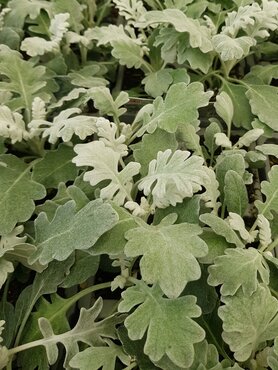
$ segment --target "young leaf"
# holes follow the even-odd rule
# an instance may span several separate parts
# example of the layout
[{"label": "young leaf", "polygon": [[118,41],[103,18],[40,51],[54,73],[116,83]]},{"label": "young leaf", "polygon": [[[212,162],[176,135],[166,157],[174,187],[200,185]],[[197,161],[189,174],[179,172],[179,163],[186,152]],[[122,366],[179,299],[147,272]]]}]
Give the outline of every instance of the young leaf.
[{"label": "young leaf", "polygon": [[20,141],[29,139],[29,134],[25,127],[25,122],[24,124],[23,118],[21,114],[16,112],[12,112],[9,107],[3,105],[1,106],[0,107],[0,136],[11,139],[11,143],[13,144]]},{"label": "young leaf", "polygon": [[48,151],[43,159],[34,165],[32,176],[32,180],[38,182],[42,184],[47,188],[57,188],[60,182],[66,182],[70,180],[74,180],[76,178],[78,171],[76,167],[72,162],[72,159],[74,155],[73,149],[65,145],[60,145],[58,149],[54,151]]},{"label": "young leaf", "polygon": [[180,202],[186,197],[192,197],[193,193],[200,190],[203,183],[204,172],[203,171],[203,158],[194,155],[189,158],[190,152],[186,151],[177,150],[172,154],[172,150],[168,149],[163,152],[158,152],[157,159],[152,160],[149,165],[148,175],[141,179],[138,186],[139,190],[143,190],[145,195],[149,195],[151,193],[153,197],[153,204],[158,207],[164,208],[170,205],[175,205]]},{"label": "young leaf", "polygon": [[246,229],[245,224],[243,219],[239,214],[231,212],[229,212],[229,216],[227,219],[227,221],[230,226],[233,230],[238,231],[242,239],[248,243],[252,243],[255,239],[257,235],[257,230],[256,230],[249,232]]},{"label": "young leaf", "polygon": [[135,257],[143,255],[140,261],[140,269],[143,279],[149,284],[158,283],[165,295],[170,298],[177,298],[181,293],[189,281],[200,279],[201,273],[200,267],[195,257],[204,257],[207,253],[207,245],[198,236],[201,232],[201,228],[197,225],[185,223],[164,226],[163,222],[156,226],[151,226],[146,224],[128,231],[125,236],[128,241],[125,247],[125,254],[129,257]]},{"label": "young leaf", "polygon": [[88,310],[81,308],[79,318],[77,323],[73,329],[62,334],[55,335],[49,321],[43,317],[38,320],[40,329],[45,340],[41,342],[45,348],[50,366],[56,362],[58,355],[58,343],[62,343],[64,345],[66,352],[64,367],[68,367],[69,362],[79,351],[78,342],[82,342],[92,346],[98,347],[105,344],[104,338],[117,339],[115,325],[123,321],[123,317],[116,314],[103,320],[96,322],[96,319],[100,312],[103,306],[102,299],[98,298],[93,307]]},{"label": "young leaf", "polygon": [[75,213],[75,201],[68,201],[65,205],[59,206],[52,221],[50,223],[45,213],[40,213],[38,217],[35,221],[36,238],[35,243],[37,250],[30,258],[30,262],[32,263],[38,260],[43,264],[47,264],[54,259],[62,261],[69,257],[72,252],[77,249],[88,249],[97,241],[99,237],[114,226],[117,221],[118,217],[116,213],[109,204],[105,204],[100,200],[95,200],[90,202],[79,211]]},{"label": "young leaf", "polygon": [[235,249],[226,249],[224,256],[216,257],[213,265],[208,267],[209,274],[208,283],[213,286],[222,285],[220,291],[223,296],[231,295],[232,297],[237,291],[241,286],[244,294],[245,295],[250,296],[257,290],[259,281],[258,280],[258,276],[264,284],[269,284],[269,269],[262,255],[256,249],[252,248],[246,249],[237,248]]},{"label": "young leaf", "polygon": [[243,216],[247,207],[248,203],[248,195],[246,187],[242,178],[238,173],[232,170],[226,171],[224,183],[225,182],[224,188],[225,198],[225,203],[227,207],[228,212],[233,212]]},{"label": "young leaf", "polygon": [[144,352],[149,356],[152,361],[157,362],[166,354],[175,365],[182,367],[188,367],[192,364],[194,357],[194,344],[202,341],[205,336],[205,332],[192,318],[200,316],[201,312],[200,308],[196,304],[196,297],[192,296],[185,296],[174,299],[169,299],[163,298],[163,294],[157,286],[151,288],[140,281],[136,286],[128,288],[122,295],[123,299],[120,303],[118,308],[120,312],[127,312],[136,306],[135,310],[126,318],[124,323],[128,331],[129,337],[133,340],[141,339],[147,331],[147,336],[144,348]]},{"label": "young leaf", "polygon": [[103,118],[98,118],[97,123],[96,121],[97,132],[100,141],[104,142],[105,146],[110,148],[121,155],[121,157],[126,156],[128,153],[128,149],[126,144],[125,143],[126,139],[125,135],[121,134],[118,138],[117,133],[118,129],[116,124],[107,120]]},{"label": "young leaf", "polygon": [[211,213],[210,214],[206,213],[207,214],[202,214],[200,217],[200,221],[206,224],[211,227],[214,232],[218,235],[223,236],[227,241],[228,242],[234,244],[238,247],[240,248],[244,248],[245,246],[237,235],[227,222],[222,219],[216,215]]},{"label": "young leaf", "polygon": [[215,138],[215,134],[220,133],[221,131],[221,130],[218,123],[217,122],[213,122],[207,127],[206,128],[204,134],[204,143],[211,155],[213,155],[216,148]]},{"label": "young leaf", "polygon": [[15,156],[11,155],[4,155],[6,154],[0,156],[0,161],[6,165],[1,167],[0,186],[0,235],[5,235],[12,231],[17,222],[27,221],[31,216],[35,208],[34,200],[42,199],[46,194],[44,186],[31,180],[31,175],[30,171],[31,167],[27,165],[21,160]]},{"label": "young leaf", "polygon": [[228,130],[229,133],[230,131],[232,122],[234,114],[234,108],[233,103],[229,95],[224,91],[222,91],[216,98],[216,103],[215,101],[214,106],[218,115],[223,119],[227,126]]},{"label": "young leaf", "polygon": [[141,164],[140,172],[142,176],[146,176],[148,172],[149,163],[156,158],[159,151],[165,151],[166,149],[170,149],[173,151],[177,149],[178,145],[177,141],[174,134],[169,133],[166,131],[160,129],[156,129],[152,134],[145,134],[142,138],[141,142],[134,145],[133,153],[135,160]]},{"label": "young leaf", "polygon": [[110,180],[110,184],[102,188],[100,192],[100,197],[103,199],[113,199],[117,205],[123,205],[126,198],[132,201],[130,193],[133,185],[132,177],[139,173],[140,168],[140,164],[135,162],[130,162],[119,173],[118,168],[118,163],[121,155],[105,145],[102,141],[94,141],[86,144],[78,144],[73,148],[77,154],[77,156],[73,158],[73,162],[78,166],[90,166],[95,168],[85,173],[84,178],[85,181],[89,181],[92,186],[96,185],[104,180]]},{"label": "young leaf", "polygon": [[269,221],[262,215],[260,213],[257,218],[258,222],[259,232],[259,236],[260,242],[263,247],[267,247],[272,242],[271,235],[271,229]]},{"label": "young leaf", "polygon": [[184,81],[171,86],[167,92],[164,102],[161,97],[156,98],[153,104],[153,111],[152,115],[146,115],[144,119],[143,127],[137,132],[137,136],[141,136],[145,131],[152,133],[157,126],[171,133],[174,133],[179,125],[184,124],[189,124],[195,122],[198,118],[198,108],[207,106],[213,93],[212,91],[204,92],[203,85],[199,82],[194,82],[188,85]]},{"label": "young leaf", "polygon": [[240,148],[244,146],[249,147],[251,143],[255,142],[260,136],[264,134],[264,130],[263,129],[255,128],[256,129],[252,129],[244,134],[244,135],[240,137],[238,141],[235,145]]},{"label": "young leaf", "polygon": [[216,178],[215,172],[210,168],[204,166],[203,170],[206,174],[208,176],[204,177],[204,181],[203,184],[206,190],[201,196],[205,203],[206,208],[207,207],[212,208],[213,211],[216,215],[218,210],[221,205],[221,203],[217,201],[220,195],[220,193],[218,189],[219,188],[219,184]]},{"label": "young leaf", "polygon": [[277,210],[278,204],[278,190],[277,186],[278,180],[278,166],[273,166],[269,172],[268,175],[269,181],[263,181],[261,184],[261,189],[262,193],[266,196],[266,198],[265,202],[258,200],[255,201],[255,205],[259,211],[259,213],[266,217],[269,221],[273,219],[273,211]]},{"label": "young leaf", "polygon": [[145,90],[147,94],[155,98],[158,96],[160,96],[167,91],[170,85],[173,81],[173,79],[171,74],[168,69],[163,69],[149,74],[142,80],[142,84],[146,85],[145,86]]},{"label": "young leaf", "polygon": [[126,355],[123,351],[122,347],[114,344],[114,343],[109,341],[109,345],[104,347],[105,346],[97,347],[91,347],[75,355],[71,360],[69,365],[75,368],[82,370],[97,370],[101,368],[104,370],[114,370],[116,365],[117,357],[123,364],[128,365],[130,362],[130,357]]},{"label": "young leaf", "polygon": [[222,133],[216,133],[215,136],[215,142],[216,146],[222,146],[224,148],[231,148],[232,146],[232,144],[230,140],[227,136],[226,134]]},{"label": "young leaf", "polygon": [[254,148],[257,150],[261,152],[266,155],[271,155],[276,157],[277,159],[278,157],[278,148],[276,144],[261,144],[263,145],[258,145]]},{"label": "young leaf", "polygon": [[224,304],[218,310],[219,315],[223,322],[223,327],[224,331],[222,335],[224,340],[230,347],[231,351],[235,352],[235,359],[240,362],[245,361],[249,358],[252,352],[257,350],[258,346],[265,341],[274,339],[278,334],[278,302],[276,298],[272,296],[268,287],[259,284],[257,289],[251,296],[243,294],[241,289],[234,297],[221,297]]},{"label": "young leaf", "polygon": [[278,88],[273,86],[263,85],[250,85],[250,87],[246,93],[246,95],[249,101],[251,108],[253,114],[257,115],[260,120],[275,131],[278,131],[277,114],[278,116]]},{"label": "young leaf", "polygon": [[42,120],[32,120],[28,125],[31,135],[35,136],[42,131],[42,137],[44,138],[49,136],[48,141],[54,145],[60,137],[65,142],[69,142],[75,133],[80,139],[84,140],[88,136],[92,135],[96,130],[96,126],[95,126],[97,119],[96,117],[81,115],[70,117],[72,115],[81,113],[81,110],[78,108],[71,108],[61,111],[53,120],[53,122]]}]

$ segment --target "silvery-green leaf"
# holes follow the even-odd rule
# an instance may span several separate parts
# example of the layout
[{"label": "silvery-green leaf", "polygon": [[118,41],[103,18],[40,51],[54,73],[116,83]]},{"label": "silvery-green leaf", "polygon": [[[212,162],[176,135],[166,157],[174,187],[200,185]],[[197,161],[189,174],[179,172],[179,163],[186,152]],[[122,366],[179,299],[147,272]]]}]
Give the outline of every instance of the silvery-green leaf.
[{"label": "silvery-green leaf", "polygon": [[204,143],[211,155],[213,155],[216,148],[215,138],[215,134],[221,132],[221,130],[218,123],[217,122],[213,122],[207,127],[206,128],[204,134]]},{"label": "silvery-green leaf", "polygon": [[143,279],[149,284],[153,284],[158,283],[164,293],[170,298],[177,298],[181,293],[185,287],[188,281],[200,279],[201,273],[200,267],[195,257],[204,257],[207,252],[207,246],[198,236],[201,232],[201,228],[197,225],[186,223],[177,224],[164,226],[163,224],[152,226],[146,224],[128,231],[125,236],[128,241],[125,247],[125,254],[129,257],[135,257],[143,255],[140,261],[140,269]]},{"label": "silvery-green leaf", "polygon": [[205,332],[192,318],[199,317],[201,313],[200,309],[196,304],[196,297],[192,296],[185,296],[174,299],[168,299],[163,297],[163,293],[157,286],[149,287],[141,281],[136,286],[128,288],[122,295],[123,299],[120,303],[118,308],[120,312],[127,312],[136,307],[132,312],[125,320],[124,324],[127,329],[130,339],[135,340],[142,338],[147,331],[147,334],[144,351],[150,358],[154,362],[160,361],[165,354],[175,365],[183,367],[188,367],[193,363],[194,355],[194,344],[202,341],[205,336]]},{"label": "silvery-green leaf", "polygon": [[269,270],[266,262],[260,252],[253,248],[246,249],[238,248],[234,249],[230,248],[225,250],[225,255],[216,257],[213,264],[208,269],[209,274],[208,283],[213,286],[221,285],[220,293],[224,296],[233,296],[238,290],[241,286],[245,295],[250,296],[257,290],[259,282],[261,281],[267,285],[269,282]]},{"label": "silvery-green leaf", "polygon": [[22,115],[20,113],[14,112],[8,107],[4,105],[0,105],[0,136],[11,139],[12,144],[19,142],[23,140],[28,140],[30,136],[28,131],[26,130]]},{"label": "silvery-green leaf", "polygon": [[241,136],[236,144],[236,146],[238,146],[240,148],[244,146],[249,147],[251,143],[255,142],[260,136],[264,134],[264,130],[263,129],[255,128],[256,129],[252,129],[244,134],[245,135]]},{"label": "silvery-green leaf", "polygon": [[238,231],[242,239],[248,243],[252,243],[257,235],[257,231],[256,230],[251,232],[251,233],[247,231],[243,218],[237,213],[229,212],[229,216],[227,220],[228,224],[230,225],[233,230]]},{"label": "silvery-green leaf", "polygon": [[267,340],[273,340],[278,334],[278,302],[276,298],[272,296],[269,288],[263,285],[258,285],[257,290],[250,296],[243,293],[240,289],[235,296],[229,297],[229,296],[220,298],[225,304],[218,309],[219,315],[223,322],[223,329],[224,331],[222,335],[224,340],[235,354],[234,356],[237,361],[246,361],[250,356],[253,351],[256,351],[259,345]]},{"label": "silvery-green leaf", "polygon": [[261,152],[266,155],[271,155],[276,157],[277,159],[278,157],[278,148],[276,144],[261,144],[263,145],[258,145],[254,148],[257,150]]},{"label": "silvery-green leaf", "polygon": [[214,106],[218,115],[223,119],[227,126],[228,130],[229,133],[231,131],[230,130],[234,114],[234,108],[232,100],[228,94],[224,91],[221,92],[221,93],[217,95],[216,100],[214,104]]},{"label": "silvery-green leaf", "polygon": [[257,218],[258,222],[259,232],[259,240],[263,247],[267,247],[272,241],[271,234],[271,229],[269,221],[261,214],[259,214]]},{"label": "silvery-green leaf", "polygon": [[224,189],[224,201],[227,208],[228,212],[233,212],[243,216],[248,205],[248,195],[246,187],[242,178],[238,173],[232,170],[228,170],[225,175],[224,184],[225,182]]},{"label": "silvery-green leaf", "polygon": [[226,134],[222,133],[217,133],[213,136],[215,137],[215,142],[216,146],[222,146],[224,148],[231,148],[232,146],[232,144],[230,140],[227,136]]},{"label": "silvery-green leaf", "polygon": [[212,208],[214,213],[217,214],[217,212],[221,204],[218,200],[220,193],[218,189],[219,188],[219,184],[216,178],[215,172],[210,168],[208,167],[204,167],[204,169],[203,169],[207,176],[205,177],[204,178],[204,186],[206,190],[201,196],[202,198],[205,202],[206,207]]},{"label": "silvery-green leaf", "polygon": [[160,96],[167,91],[170,85],[173,81],[173,77],[168,69],[163,69],[156,72],[153,72],[149,74],[142,80],[142,84],[146,85],[145,86],[145,90],[147,94],[155,98],[158,96]]},{"label": "silvery-green leaf", "polygon": [[249,53],[250,48],[255,44],[255,40],[248,36],[242,36],[237,38],[233,38],[225,34],[220,34],[213,36],[212,41],[215,51],[219,53],[221,58],[223,61],[238,60],[245,56]]},{"label": "silvery-green leaf", "polygon": [[278,189],[277,185],[278,181],[278,167],[277,165],[272,167],[268,174],[269,181],[263,181],[261,184],[261,190],[264,195],[265,195],[266,199],[264,202],[257,200],[256,199],[255,204],[260,214],[264,215],[268,220],[272,220],[273,218],[273,211],[277,210],[278,204]]}]

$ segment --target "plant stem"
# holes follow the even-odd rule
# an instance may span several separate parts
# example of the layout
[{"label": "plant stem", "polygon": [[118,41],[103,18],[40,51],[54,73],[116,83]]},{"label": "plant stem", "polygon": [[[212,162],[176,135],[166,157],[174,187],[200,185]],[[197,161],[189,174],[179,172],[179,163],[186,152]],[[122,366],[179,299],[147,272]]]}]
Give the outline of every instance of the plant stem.
[{"label": "plant stem", "polygon": [[266,251],[271,251],[278,246],[278,237],[276,237],[272,243],[267,247]]}]

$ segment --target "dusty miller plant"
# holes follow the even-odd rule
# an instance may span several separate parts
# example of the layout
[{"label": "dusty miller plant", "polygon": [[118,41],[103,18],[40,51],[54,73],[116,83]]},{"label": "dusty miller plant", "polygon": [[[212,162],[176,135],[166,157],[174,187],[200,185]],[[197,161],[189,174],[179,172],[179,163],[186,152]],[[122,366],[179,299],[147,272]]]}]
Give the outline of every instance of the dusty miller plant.
[{"label": "dusty miller plant", "polygon": [[278,125],[277,54],[278,2],[273,0],[252,1],[110,0],[2,0],[0,16],[0,242],[0,369],[59,369],[222,370],[249,370],[278,369],[278,261],[275,250],[278,245],[278,156],[277,137]]}]

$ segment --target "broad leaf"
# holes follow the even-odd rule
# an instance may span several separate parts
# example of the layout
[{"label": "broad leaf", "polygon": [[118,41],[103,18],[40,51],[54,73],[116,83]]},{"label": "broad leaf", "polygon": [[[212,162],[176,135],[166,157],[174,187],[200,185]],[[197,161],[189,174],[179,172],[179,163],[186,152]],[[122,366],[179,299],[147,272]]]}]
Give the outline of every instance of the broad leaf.
[{"label": "broad leaf", "polygon": [[217,257],[216,258],[213,265],[208,267],[209,274],[208,283],[213,286],[222,285],[220,291],[223,296],[234,295],[241,286],[244,294],[248,296],[252,295],[257,290],[260,279],[265,284],[269,284],[269,269],[261,253],[259,253],[256,249],[252,248],[246,249],[237,248],[235,249],[225,249],[225,255]]},{"label": "broad leaf", "polygon": [[189,281],[200,279],[201,273],[201,269],[195,257],[204,257],[207,252],[207,246],[198,236],[201,232],[200,226],[187,223],[164,225],[165,218],[159,225],[155,226],[144,224],[140,227],[129,230],[125,235],[128,241],[125,247],[125,254],[129,257],[135,257],[143,255],[140,261],[140,269],[143,279],[149,284],[158,283],[165,295],[170,298],[177,298],[181,293]]},{"label": "broad leaf", "polygon": [[172,150],[168,149],[163,152],[158,152],[157,159],[152,160],[149,165],[148,175],[141,179],[138,188],[144,191],[145,196],[151,193],[153,198],[153,204],[158,207],[162,208],[182,202],[185,197],[192,197],[193,193],[199,191],[204,182],[203,162],[203,158],[194,155],[189,158],[190,152],[186,151],[177,150],[172,154]]},{"label": "broad leaf", "polygon": [[246,94],[249,101],[251,108],[253,114],[257,115],[260,120],[275,131],[278,131],[277,117],[278,113],[278,88],[273,86],[261,85],[251,85]]},{"label": "broad leaf", "polygon": [[39,260],[42,264],[46,264],[54,259],[62,261],[69,257],[74,250],[81,249],[85,250],[93,246],[100,236],[113,227],[116,222],[118,217],[116,213],[109,204],[105,204],[100,200],[96,200],[90,202],[77,212],[75,209],[76,205],[74,201],[68,201],[65,205],[59,206],[51,223],[47,218],[46,214],[42,212],[35,221],[36,238],[35,243],[37,250],[30,258],[30,263]]},{"label": "broad leaf", "polygon": [[145,86],[145,90],[147,94],[155,98],[158,96],[160,96],[167,91],[170,85],[173,81],[173,78],[171,74],[168,69],[163,69],[156,72],[153,72],[147,75],[142,81],[142,82]]},{"label": "broad leaf", "polygon": [[34,165],[32,176],[32,180],[38,182],[42,184],[47,188],[57,188],[60,182],[66,182],[70,180],[74,180],[77,175],[78,171],[76,167],[72,162],[72,160],[74,153],[72,148],[61,144],[57,150],[53,151],[48,151],[43,159]]},{"label": "broad leaf", "polygon": [[102,180],[110,180],[109,184],[101,189],[100,194],[100,198],[105,199],[114,200],[118,205],[122,205],[124,203],[125,199],[132,200],[130,194],[133,184],[133,177],[139,173],[140,168],[140,164],[135,162],[129,162],[119,173],[118,168],[118,163],[121,155],[110,148],[105,146],[104,142],[100,141],[94,141],[86,144],[78,144],[73,148],[78,155],[72,160],[78,166],[89,166],[94,167],[94,169],[86,172],[84,176],[84,181],[89,181],[92,186],[99,184]]},{"label": "broad leaf", "polygon": [[278,190],[277,186],[278,180],[278,166],[273,166],[269,172],[268,175],[269,181],[263,181],[261,184],[261,190],[264,195],[265,195],[266,199],[264,202],[257,200],[256,199],[255,204],[260,214],[264,215],[267,219],[272,220],[273,218],[273,211],[277,210],[278,204]]},{"label": "broad leaf", "polygon": [[128,331],[129,337],[133,340],[141,339],[147,331],[146,343],[145,341],[144,352],[149,356],[152,361],[157,362],[166,354],[175,365],[183,367],[188,367],[192,364],[194,357],[194,344],[202,341],[206,335],[203,330],[192,318],[200,317],[201,311],[197,305],[195,296],[186,296],[174,299],[169,299],[163,298],[163,294],[158,287],[149,287],[140,281],[136,286],[129,288],[122,294],[123,298],[119,305],[119,312],[127,312],[136,307],[134,311],[126,318],[124,323]]},{"label": "broad leaf", "polygon": [[254,148],[257,150],[261,152],[266,155],[271,155],[276,157],[277,159],[278,157],[278,148],[276,144],[261,144],[263,145],[258,145]]},{"label": "broad leaf", "polygon": [[255,43],[254,39],[250,37],[246,36],[242,36],[237,38],[233,38],[225,34],[220,34],[213,36],[212,41],[215,50],[219,53],[221,58],[223,61],[238,60],[247,55],[250,49]]},{"label": "broad leaf", "polygon": [[27,221],[31,216],[35,208],[34,200],[42,199],[46,195],[45,188],[40,184],[31,180],[31,165],[28,165],[14,155],[0,155],[0,161],[6,165],[1,167],[0,186],[0,235],[5,235],[12,231],[17,222]]},{"label": "broad leaf", "polygon": [[198,108],[207,106],[213,93],[210,91],[204,93],[203,85],[198,82],[194,82],[188,85],[184,82],[180,82],[171,86],[167,92],[164,102],[161,97],[156,98],[153,104],[153,115],[145,114],[144,118],[143,127],[137,132],[137,136],[141,136],[146,131],[150,133],[154,132],[157,126],[167,131],[172,133],[176,131],[178,126],[182,124],[187,124],[195,122],[198,118]]},{"label": "broad leaf", "polygon": [[278,302],[276,298],[272,296],[269,289],[265,286],[259,285],[257,289],[251,296],[243,294],[241,289],[234,297],[221,297],[224,305],[219,308],[219,315],[223,322],[223,338],[233,352],[235,352],[235,359],[238,361],[246,361],[250,356],[252,352],[257,350],[258,346],[265,341],[274,339],[278,334]]}]

